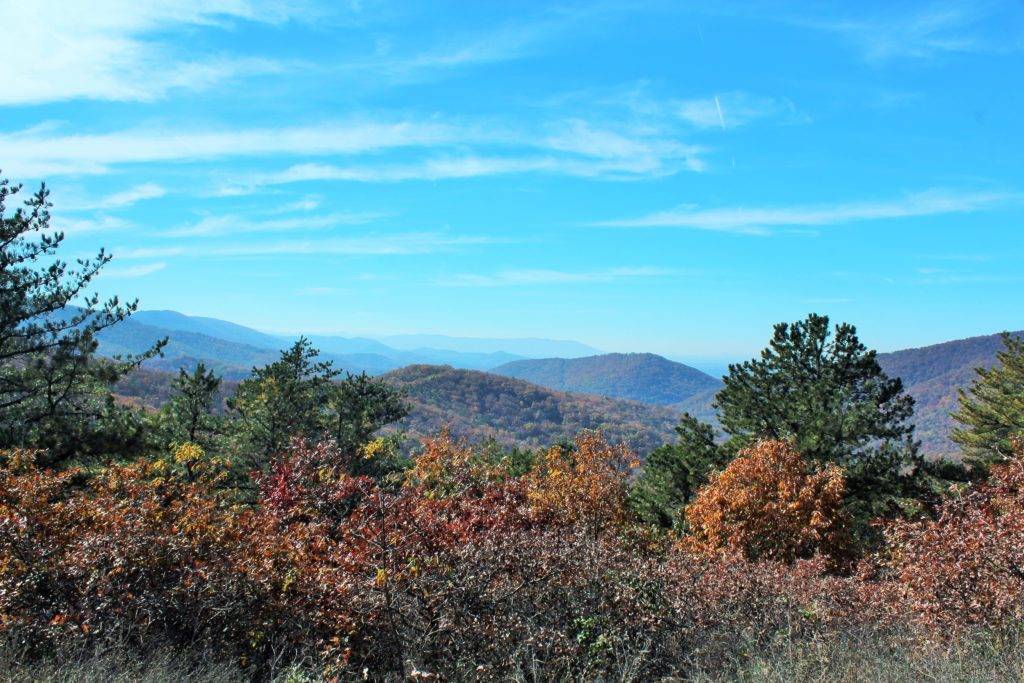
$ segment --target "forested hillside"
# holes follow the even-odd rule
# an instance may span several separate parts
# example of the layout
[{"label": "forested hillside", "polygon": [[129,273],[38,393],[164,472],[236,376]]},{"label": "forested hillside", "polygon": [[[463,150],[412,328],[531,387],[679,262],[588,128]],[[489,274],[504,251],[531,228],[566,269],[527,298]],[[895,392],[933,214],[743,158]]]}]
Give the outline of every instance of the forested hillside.
[{"label": "forested hillside", "polygon": [[696,369],[651,353],[613,353],[572,359],[556,358],[519,360],[494,368],[494,373],[516,378],[561,391],[579,392],[664,405],[679,403],[695,395],[722,386],[720,381]]},{"label": "forested hillside", "polygon": [[[948,438],[954,424],[951,414],[958,408],[958,390],[968,388],[977,376],[975,369],[980,367],[987,368],[996,363],[996,355],[1003,347],[1000,334],[951,341],[924,347],[879,354],[879,363],[889,376],[901,378],[907,391],[915,400],[916,437],[922,441],[923,450],[930,455],[950,455],[956,453],[958,447]],[[1023,332],[1015,332],[1014,336],[1022,336]]]},{"label": "forested hillside", "polygon": [[678,416],[674,411],[644,404],[601,397],[553,391],[524,381],[476,371],[459,370],[446,366],[416,365],[394,371],[383,376],[386,382],[404,391],[413,406],[411,414],[397,425],[415,435],[435,434],[442,426],[449,426],[455,434],[475,439],[492,438],[504,444],[535,447],[568,439],[581,429],[601,429],[610,441],[626,443],[643,455],[670,437]]},{"label": "forested hillside", "polygon": [[[602,429],[611,440],[625,442],[643,455],[670,438],[679,414],[670,409],[595,396],[554,391],[522,381],[482,372],[455,369],[448,366],[414,365],[385,374],[383,380],[404,392],[411,405],[411,413],[395,427],[408,433],[407,445],[414,445],[419,437],[432,434],[446,426],[455,434],[476,441],[492,439],[506,445],[534,448],[572,438],[580,429]],[[160,409],[174,396],[173,373],[141,368],[121,380],[115,389],[118,396],[150,409]],[[213,405],[217,411],[224,412],[226,398],[234,393],[239,382],[226,379],[222,384]]]},{"label": "forested hillside", "polygon": [[[498,367],[492,372],[526,380],[549,388],[631,399],[653,404],[666,404],[678,412],[688,412],[705,421],[716,422],[713,401],[722,382],[699,371],[652,354],[606,354],[587,358],[520,360]],[[948,437],[954,424],[951,415],[958,407],[958,389],[969,387],[976,376],[975,368],[992,366],[1002,345],[1001,335],[996,334],[951,341],[924,347],[879,354],[877,360],[888,376],[901,378],[908,393],[915,401],[914,424],[924,452],[931,457],[954,455],[958,449]]]}]

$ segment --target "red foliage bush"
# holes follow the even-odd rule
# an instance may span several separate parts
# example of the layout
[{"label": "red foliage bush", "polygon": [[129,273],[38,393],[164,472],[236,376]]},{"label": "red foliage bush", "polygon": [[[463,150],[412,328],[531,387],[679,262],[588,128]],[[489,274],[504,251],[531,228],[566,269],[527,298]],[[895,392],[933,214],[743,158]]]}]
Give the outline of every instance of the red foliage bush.
[{"label": "red foliage bush", "polygon": [[142,464],[109,468],[82,486],[78,472],[56,473],[29,468],[20,472],[0,468],[0,628],[33,648],[44,649],[85,637],[125,639],[144,645],[159,642],[202,644],[227,651],[242,662],[257,666],[290,651],[316,644],[328,656],[343,658],[335,639],[352,627],[343,604],[348,593],[346,577],[332,572],[320,562],[329,549],[314,525],[280,525],[269,510],[234,510],[217,492],[215,476],[188,482],[166,474],[166,463]]},{"label": "red foliage bush", "polygon": [[1017,442],[1015,456],[1002,464],[992,466],[989,479],[960,497],[951,498],[942,504],[935,519],[894,522],[885,529],[889,550],[876,560],[875,570],[881,583],[867,588],[878,591],[878,600],[896,612],[913,614],[920,623],[938,632],[962,629],[971,626],[999,626],[1017,622],[1024,616],[1024,443]]}]

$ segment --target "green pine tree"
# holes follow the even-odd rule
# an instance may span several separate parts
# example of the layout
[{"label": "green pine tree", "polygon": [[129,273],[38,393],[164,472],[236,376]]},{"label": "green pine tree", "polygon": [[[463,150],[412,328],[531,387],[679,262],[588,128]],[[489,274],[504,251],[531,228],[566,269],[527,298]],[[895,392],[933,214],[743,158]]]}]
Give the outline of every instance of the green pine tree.
[{"label": "green pine tree", "polygon": [[128,455],[145,441],[142,417],[111,400],[110,387],[144,360],[160,352],[164,341],[142,355],[103,360],[96,358],[97,334],[130,316],[137,308],[136,302],[121,304],[116,296],[104,302],[86,290],[112,257],[102,250],[92,259],[79,259],[73,268],[58,257],[65,235],[51,228],[50,203],[45,185],[13,212],[8,213],[7,204],[22,188],[0,178],[0,447],[28,446],[46,449],[47,464],[59,464],[72,458],[83,459],[103,455]]},{"label": "green pine tree", "polygon": [[[871,519],[902,513],[932,495],[933,473],[923,460],[913,436],[913,399],[904,392],[901,380],[887,377],[877,362],[876,352],[868,349],[859,341],[854,326],[845,323],[831,328],[827,317],[813,314],[801,322],[776,324],[769,346],[755,359],[731,366],[715,402],[719,421],[728,438],[722,449],[730,457],[761,439],[787,440],[811,462],[840,465],[844,470],[847,482],[846,508],[856,522],[854,531],[865,544],[876,537],[870,526]],[[690,489],[662,474],[665,490],[658,495],[668,502],[685,501]],[[710,426],[689,427],[696,434],[709,434]]]},{"label": "green pine tree", "polygon": [[631,488],[629,496],[631,507],[640,519],[650,524],[681,529],[683,524],[683,508],[707,481],[711,473],[727,464],[730,458],[726,450],[715,443],[714,428],[689,414],[684,414],[676,430],[679,441],[656,448],[647,458],[640,474]]},{"label": "green pine tree", "polygon": [[222,380],[200,361],[190,374],[183,367],[172,383],[175,392],[165,408],[165,419],[169,440],[174,443],[191,442],[199,445],[208,451],[212,449],[215,441],[222,430],[221,420],[214,414],[214,405]]},{"label": "green pine tree", "polygon": [[403,470],[410,465],[409,459],[401,454],[396,435],[389,438],[385,448],[377,450],[371,458],[360,457],[360,449],[369,443],[375,433],[383,427],[404,418],[409,413],[409,406],[404,400],[401,392],[379,379],[372,378],[365,373],[353,374],[349,373],[344,380],[335,383],[329,393],[325,423],[326,434],[337,444],[342,454],[348,455],[350,475],[368,475],[380,478],[390,473]]},{"label": "green pine tree", "polygon": [[970,466],[975,476],[983,477],[987,472],[988,466],[1008,457],[1012,453],[1014,439],[1024,438],[1024,338],[1003,334],[1004,349],[997,356],[998,362],[993,368],[977,368],[978,376],[968,392],[960,390],[960,409],[951,416],[963,426],[953,431],[951,437],[963,450],[965,464]]},{"label": "green pine tree", "polygon": [[240,453],[255,466],[264,466],[296,437],[318,440],[325,436],[324,414],[334,379],[339,373],[330,362],[318,361],[319,353],[304,336],[281,353],[280,360],[261,368],[254,368],[252,375],[241,383],[228,404],[237,417],[237,437]]},{"label": "green pine tree", "polygon": [[369,441],[375,432],[386,425],[402,419],[408,414],[409,408],[399,391],[382,381],[370,377],[364,372],[356,375],[348,374],[344,380],[335,384],[329,392],[327,421],[330,435],[341,449],[348,452],[354,451]]}]

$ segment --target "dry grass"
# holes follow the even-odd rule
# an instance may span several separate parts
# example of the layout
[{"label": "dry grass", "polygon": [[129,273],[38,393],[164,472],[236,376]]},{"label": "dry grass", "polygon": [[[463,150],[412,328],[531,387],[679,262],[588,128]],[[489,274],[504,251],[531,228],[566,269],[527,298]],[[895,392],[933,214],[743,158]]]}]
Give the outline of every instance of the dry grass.
[{"label": "dry grass", "polygon": [[[866,632],[822,634],[808,639],[793,640],[782,635],[767,647],[741,641],[731,644],[732,656],[719,670],[706,670],[687,661],[683,653],[673,667],[679,674],[663,680],[708,683],[735,681],[754,683],[850,682],[916,683],[924,681],[978,683],[1007,683],[1024,681],[1024,644],[1018,635],[997,637],[990,633],[977,633],[942,648],[896,635]],[[88,652],[65,653],[34,663],[23,662],[16,648],[0,647],[0,680],[12,683],[164,683],[187,681],[191,683],[232,683],[249,680],[244,671],[233,663],[213,661],[202,653],[161,648],[143,655],[119,646]],[[635,672],[643,669],[645,653],[641,642],[632,649],[616,653],[617,664],[603,681],[643,681]],[[516,680],[526,682],[584,679],[563,671],[552,671],[524,650]],[[271,683],[311,683],[324,680],[318,673],[294,666],[270,674]],[[447,672],[442,680],[488,680],[486,672],[470,666],[460,671]]]}]

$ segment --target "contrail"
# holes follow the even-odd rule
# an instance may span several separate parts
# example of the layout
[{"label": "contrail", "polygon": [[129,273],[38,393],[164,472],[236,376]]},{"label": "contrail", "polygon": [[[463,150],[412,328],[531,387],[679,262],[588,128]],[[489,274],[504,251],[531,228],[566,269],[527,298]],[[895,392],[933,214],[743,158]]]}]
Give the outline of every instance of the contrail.
[{"label": "contrail", "polygon": [[720,104],[719,97],[715,94],[714,99],[716,107],[717,112],[720,122],[720,124],[723,130],[726,128],[722,109]]}]

